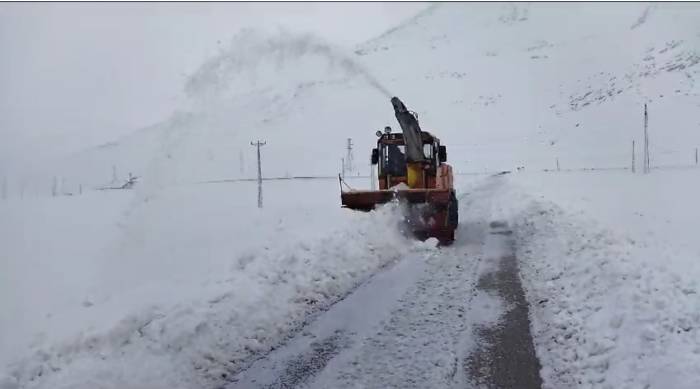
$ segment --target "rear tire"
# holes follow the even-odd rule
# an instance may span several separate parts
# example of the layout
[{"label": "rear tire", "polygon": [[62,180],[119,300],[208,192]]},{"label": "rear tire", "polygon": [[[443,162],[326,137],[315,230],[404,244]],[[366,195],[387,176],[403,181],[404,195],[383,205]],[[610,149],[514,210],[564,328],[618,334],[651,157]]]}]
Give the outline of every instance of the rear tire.
[{"label": "rear tire", "polygon": [[458,227],[459,220],[458,213],[458,201],[456,195],[453,190],[450,195],[450,201],[448,204],[448,225],[454,229]]},{"label": "rear tire", "polygon": [[454,241],[455,239],[455,235],[454,230],[448,230],[450,231],[445,231],[438,234],[438,238],[440,246],[447,246],[451,245]]}]

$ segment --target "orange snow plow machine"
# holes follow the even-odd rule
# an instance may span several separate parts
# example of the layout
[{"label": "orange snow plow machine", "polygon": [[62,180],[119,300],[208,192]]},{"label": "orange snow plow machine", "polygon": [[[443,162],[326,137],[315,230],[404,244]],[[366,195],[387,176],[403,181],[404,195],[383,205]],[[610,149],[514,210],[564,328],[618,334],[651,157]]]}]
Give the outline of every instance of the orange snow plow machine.
[{"label": "orange snow plow machine", "polygon": [[452,244],[458,223],[458,204],[453,184],[452,167],[445,163],[447,158],[446,147],[441,145],[439,139],[428,132],[421,131],[415,113],[409,111],[398,98],[394,96],[391,100],[396,116],[402,129],[402,133],[393,133],[389,127],[377,132],[377,147],[372,150],[371,163],[377,166],[377,177],[379,190],[343,190],[343,179],[339,176],[341,183],[341,199],[343,207],[355,210],[368,211],[373,210],[377,205],[395,201],[405,204],[404,211],[404,220],[413,235],[422,240],[433,237],[438,239],[442,244]]}]

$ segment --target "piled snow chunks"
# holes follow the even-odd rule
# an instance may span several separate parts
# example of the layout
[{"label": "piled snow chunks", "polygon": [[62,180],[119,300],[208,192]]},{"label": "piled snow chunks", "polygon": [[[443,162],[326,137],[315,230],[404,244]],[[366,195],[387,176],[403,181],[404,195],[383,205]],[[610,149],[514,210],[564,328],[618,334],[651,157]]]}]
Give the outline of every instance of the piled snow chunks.
[{"label": "piled snow chunks", "polygon": [[350,291],[379,270],[412,252],[419,251],[429,256],[437,250],[405,238],[397,228],[401,218],[396,205],[390,204],[374,212],[352,214],[324,237],[317,241],[275,246],[274,242],[253,252],[249,251],[232,260],[229,272],[191,285],[171,285],[193,291],[191,299],[169,306],[154,306],[126,317],[110,329],[66,341],[38,351],[31,357],[17,363],[2,380],[3,389],[19,387],[33,388],[216,387],[225,384],[231,375],[246,367],[256,357],[273,350],[304,325],[311,315],[345,297]]},{"label": "piled snow chunks", "polygon": [[571,216],[554,204],[541,200],[532,200],[515,216],[514,227],[523,283],[531,308],[532,329],[537,353],[543,365],[542,375],[547,388],[700,388],[700,300],[697,296],[700,271],[696,258],[685,261],[685,266],[670,267],[670,263],[679,264],[677,258],[664,257],[666,251],[619,237],[612,231],[602,229],[591,222]]}]

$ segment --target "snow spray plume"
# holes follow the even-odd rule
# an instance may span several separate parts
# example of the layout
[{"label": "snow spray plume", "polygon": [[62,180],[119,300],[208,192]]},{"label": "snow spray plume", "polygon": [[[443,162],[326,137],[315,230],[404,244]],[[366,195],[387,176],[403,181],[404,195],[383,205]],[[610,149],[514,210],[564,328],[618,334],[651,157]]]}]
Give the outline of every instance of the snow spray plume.
[{"label": "snow spray plume", "polygon": [[236,36],[228,48],[224,50],[203,64],[186,82],[185,89],[186,94],[193,98],[220,93],[231,89],[231,85],[236,78],[252,72],[253,78],[261,65],[274,65],[278,70],[287,68],[305,58],[315,57],[324,59],[331,68],[341,70],[343,76],[360,76],[371,86],[388,98],[393,95],[383,85],[362,66],[351,58],[314,35],[298,35],[287,33],[281,33],[271,36],[251,30],[246,30]]}]

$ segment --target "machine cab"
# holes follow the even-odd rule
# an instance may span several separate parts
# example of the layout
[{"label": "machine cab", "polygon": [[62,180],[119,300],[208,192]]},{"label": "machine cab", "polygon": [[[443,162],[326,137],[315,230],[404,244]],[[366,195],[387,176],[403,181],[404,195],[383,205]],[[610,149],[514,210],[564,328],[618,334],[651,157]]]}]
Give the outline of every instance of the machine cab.
[{"label": "machine cab", "polygon": [[[386,132],[387,133],[378,133],[379,137],[376,148],[372,150],[372,154],[371,161],[373,165],[378,165],[378,176],[380,189],[388,189],[402,183],[407,184],[407,166],[405,144],[403,134]],[[436,177],[438,174],[439,168],[446,159],[446,147],[440,145],[439,139],[424,131],[421,134],[423,146],[423,153],[424,159],[421,163],[422,171],[421,186],[427,188],[432,188],[436,187]]]}]

